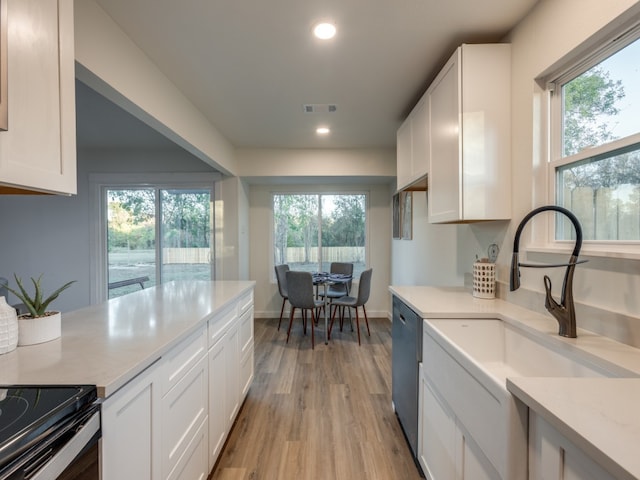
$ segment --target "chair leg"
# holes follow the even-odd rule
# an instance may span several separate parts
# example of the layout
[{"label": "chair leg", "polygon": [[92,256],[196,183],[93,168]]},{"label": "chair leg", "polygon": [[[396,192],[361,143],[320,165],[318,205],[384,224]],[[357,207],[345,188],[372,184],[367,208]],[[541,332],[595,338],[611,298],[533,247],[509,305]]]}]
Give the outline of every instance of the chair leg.
[{"label": "chair leg", "polygon": [[314,309],[311,309],[312,322],[311,323],[311,330],[312,346],[312,350],[314,349],[315,345],[315,339],[314,335],[316,319],[314,317]]},{"label": "chair leg", "polygon": [[283,298],[283,300],[281,310],[278,327],[278,332],[280,329],[281,323],[283,315],[285,305],[286,301],[286,298]]},{"label": "chair leg", "polygon": [[287,333],[287,339],[286,343],[288,343],[290,335],[294,315],[295,307],[292,306],[291,308],[290,315],[289,325]]},{"label": "chair leg", "polygon": [[303,324],[303,334],[306,335],[307,329],[307,314],[305,309],[301,309],[301,312]]},{"label": "chair leg", "polygon": [[359,325],[359,321],[358,308],[356,307],[355,306],[356,325],[358,340],[359,345],[361,345],[360,330]]},{"label": "chair leg", "polygon": [[364,315],[367,328],[368,335],[370,336],[370,332],[367,315],[366,313],[366,309],[364,305],[362,305]]}]

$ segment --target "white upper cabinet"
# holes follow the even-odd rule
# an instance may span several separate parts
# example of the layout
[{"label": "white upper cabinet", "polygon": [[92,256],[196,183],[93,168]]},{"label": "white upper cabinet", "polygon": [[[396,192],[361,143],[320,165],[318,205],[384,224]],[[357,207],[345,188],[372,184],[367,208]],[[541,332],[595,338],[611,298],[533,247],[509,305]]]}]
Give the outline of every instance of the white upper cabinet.
[{"label": "white upper cabinet", "polygon": [[427,175],[429,163],[429,118],[428,97],[426,93],[412,110],[410,114],[397,131],[397,189],[401,190],[410,186]]},{"label": "white upper cabinet", "polygon": [[76,194],[75,86],[73,0],[7,0],[7,12],[8,131],[0,131],[0,193],[17,193],[27,191],[68,194]]},{"label": "white upper cabinet", "polygon": [[511,151],[510,83],[510,44],[465,45],[459,47],[440,72],[428,90],[430,126],[428,196],[429,222],[437,223],[468,222],[490,220],[509,219],[511,215],[510,155]]}]

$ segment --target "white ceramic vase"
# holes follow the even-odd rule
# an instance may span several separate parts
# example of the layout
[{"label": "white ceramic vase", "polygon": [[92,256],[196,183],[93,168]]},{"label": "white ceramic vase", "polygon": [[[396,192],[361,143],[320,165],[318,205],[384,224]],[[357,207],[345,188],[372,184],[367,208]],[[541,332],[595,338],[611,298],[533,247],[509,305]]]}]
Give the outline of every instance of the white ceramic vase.
[{"label": "white ceramic vase", "polygon": [[5,296],[0,296],[0,354],[7,353],[15,349],[18,343],[19,329],[16,311],[14,308],[7,304]]},{"label": "white ceramic vase", "polygon": [[35,318],[26,318],[22,317],[18,320],[19,330],[18,346],[32,345],[47,342],[55,339],[61,337],[61,312],[56,312],[46,316]]}]

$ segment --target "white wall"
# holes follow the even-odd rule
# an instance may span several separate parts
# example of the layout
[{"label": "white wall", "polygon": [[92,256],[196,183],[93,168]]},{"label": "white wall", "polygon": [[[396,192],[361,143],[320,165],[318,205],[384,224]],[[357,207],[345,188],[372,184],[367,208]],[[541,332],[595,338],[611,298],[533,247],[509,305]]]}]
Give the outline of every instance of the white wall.
[{"label": "white wall", "polygon": [[380,179],[386,183],[395,181],[396,169],[396,154],[395,149],[256,149],[236,149],[236,156],[238,173],[242,178],[260,178],[262,182],[266,178],[278,178],[283,179],[288,177],[313,179],[318,178],[336,179],[343,183],[349,179],[360,184],[363,177],[369,178],[376,183],[380,183]]},{"label": "white wall", "polygon": [[76,77],[186,150],[223,173],[234,174],[235,170],[233,147],[118,26],[94,0],[74,0]]},{"label": "white wall", "polygon": [[[88,174],[93,173],[184,172],[211,172],[212,168],[182,150],[168,151],[78,151],[78,195],[72,197],[32,195],[0,196],[0,222],[2,229],[0,244],[0,276],[8,278],[14,287],[13,272],[24,280],[44,274],[42,283],[46,293],[71,280],[78,280],[56,300],[55,306],[64,312],[90,305],[90,258],[91,254],[90,233],[94,217],[90,209]],[[18,303],[12,295],[9,302]]]},{"label": "white wall", "polygon": [[371,293],[367,308],[368,315],[387,317],[390,310],[388,287],[390,283],[390,255],[391,215],[390,208],[391,188],[388,184],[378,185],[347,185],[323,184],[313,185],[250,185],[250,224],[249,249],[250,279],[257,281],[254,300],[255,316],[260,317],[279,317],[282,301],[275,282],[273,269],[271,194],[275,192],[325,192],[338,191],[369,192],[369,210],[367,238],[367,244],[369,251],[368,264],[373,270]]},{"label": "white wall", "polygon": [[455,286],[469,285],[473,262],[477,258],[486,257],[489,244],[503,244],[508,226],[506,221],[475,224],[454,225],[450,224],[429,224],[427,214],[427,192],[413,192],[413,232],[412,239],[392,239],[392,262],[391,285]]}]

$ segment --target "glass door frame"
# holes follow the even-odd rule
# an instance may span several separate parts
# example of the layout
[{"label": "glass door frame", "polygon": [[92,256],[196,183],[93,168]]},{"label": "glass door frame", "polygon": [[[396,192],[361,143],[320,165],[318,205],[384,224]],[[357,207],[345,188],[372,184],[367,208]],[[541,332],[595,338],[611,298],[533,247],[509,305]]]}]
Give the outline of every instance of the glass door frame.
[{"label": "glass door frame", "polygon": [[[211,172],[196,172],[190,173],[109,174],[90,174],[89,176],[91,229],[90,234],[90,277],[92,281],[90,288],[91,305],[108,300],[107,230],[107,211],[106,190],[111,189],[147,188],[162,189],[183,189],[187,188],[202,189],[210,189],[212,206],[211,235],[211,246],[213,253],[211,260],[212,280],[216,275],[215,226],[216,220],[213,204],[216,200],[216,182],[221,181],[222,175]],[[156,235],[159,234],[159,221],[156,221]],[[158,259],[159,243],[156,247],[156,259]]]}]

